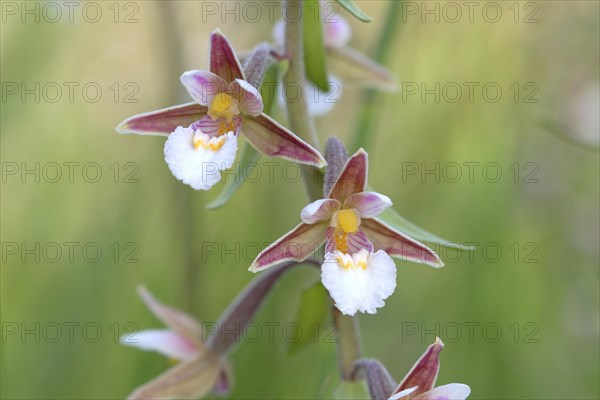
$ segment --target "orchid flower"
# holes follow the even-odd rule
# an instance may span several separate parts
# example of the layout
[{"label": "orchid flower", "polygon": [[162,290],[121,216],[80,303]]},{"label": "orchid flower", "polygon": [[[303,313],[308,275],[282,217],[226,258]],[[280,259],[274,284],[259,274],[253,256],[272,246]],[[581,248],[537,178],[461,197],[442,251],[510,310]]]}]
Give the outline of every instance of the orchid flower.
[{"label": "orchid flower", "polygon": [[211,71],[195,70],[186,72],[181,76],[181,80],[194,102],[134,116],[127,119],[116,128],[119,133],[132,133],[144,135],[159,135],[168,136],[164,151],[165,159],[173,175],[196,190],[207,190],[222,179],[220,171],[231,167],[236,159],[238,134],[243,133],[252,146],[265,155],[276,156],[296,162],[321,167],[326,163],[319,152],[263,112],[262,98],[257,88],[247,82],[241,65],[230,43],[217,29],[210,36],[209,61]]},{"label": "orchid flower", "polygon": [[225,394],[229,391],[230,381],[230,367],[223,356],[209,348],[203,343],[202,328],[199,322],[190,316],[163,304],[155,299],[145,288],[139,287],[138,293],[150,311],[169,328],[161,330],[146,330],[138,332],[132,337],[126,335],[121,338],[121,343],[149,351],[155,351],[164,355],[177,362],[175,366],[156,378],[138,388],[129,395],[128,399],[162,399],[185,398],[193,399],[201,397],[212,391],[219,394]]},{"label": "orchid flower", "polygon": [[367,182],[368,154],[361,149],[347,161],[326,197],[307,205],[301,212],[302,223],[261,252],[250,267],[251,271],[258,272],[284,261],[302,261],[308,257],[325,241],[325,259],[322,265],[322,281],[336,303],[337,308],[344,314],[353,315],[358,311],[372,313],[384,305],[384,300],[393,293],[396,283],[396,268],[390,256],[438,267],[444,264],[433,251],[423,244],[394,229],[375,217],[393,204],[388,197],[378,193],[366,191]]},{"label": "orchid flower", "polygon": [[228,394],[232,382],[231,371],[225,355],[239,342],[247,326],[270,292],[274,285],[285,272],[300,264],[288,263],[271,269],[254,280],[231,304],[221,315],[215,325],[215,329],[208,329],[204,333],[200,323],[191,316],[160,303],[143,287],[138,288],[138,293],[151,312],[169,328],[162,330],[149,330],[137,332],[133,337],[126,335],[121,338],[121,343],[145,350],[156,351],[179,363],[156,378],[138,388],[130,394],[129,399],[194,399],[202,397],[210,392],[220,395]]},{"label": "orchid flower", "polygon": [[438,387],[434,387],[439,370],[440,365],[438,357],[440,352],[444,346],[443,342],[437,337],[436,342],[430,346],[416,363],[387,400],[465,400],[469,395],[471,390],[469,386],[461,383],[454,383],[443,385]]}]

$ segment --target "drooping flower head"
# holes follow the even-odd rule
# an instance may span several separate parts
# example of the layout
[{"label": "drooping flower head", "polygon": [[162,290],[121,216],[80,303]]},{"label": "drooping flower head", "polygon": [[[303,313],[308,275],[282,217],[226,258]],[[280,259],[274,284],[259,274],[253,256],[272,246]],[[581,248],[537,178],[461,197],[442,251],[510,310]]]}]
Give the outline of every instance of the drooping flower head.
[{"label": "drooping flower head", "polygon": [[439,354],[445,345],[438,337],[435,343],[429,346],[425,352],[408,373],[389,398],[388,400],[465,400],[469,395],[471,390],[469,386],[461,383],[453,383],[440,386],[434,387],[440,367]]},{"label": "drooping flower head", "polygon": [[238,58],[228,40],[218,30],[211,33],[209,55],[210,71],[196,70],[185,72],[181,77],[181,81],[195,102],[134,116],[126,120],[117,127],[117,132],[168,136],[164,152],[166,161],[171,171],[176,178],[198,190],[207,190],[222,179],[220,171],[231,167],[236,159],[238,134],[242,133],[255,148],[266,155],[279,157],[301,163],[322,167],[326,164],[319,152],[272,119],[263,112],[263,103],[259,90],[248,82]]},{"label": "drooping flower head", "polygon": [[178,364],[156,378],[138,388],[127,397],[131,400],[138,399],[171,399],[180,398],[195,399],[203,396],[212,391],[222,394],[228,393],[231,379],[230,374],[230,368],[225,358],[205,345],[203,341],[202,327],[199,322],[187,314],[163,304],[156,299],[145,288],[141,287],[138,290],[140,296],[150,311],[167,326],[167,329],[141,331],[132,336],[127,334],[121,338],[121,343],[148,351],[156,351],[168,357]]},{"label": "drooping flower head", "polygon": [[398,386],[395,382],[383,364],[375,359],[359,359],[355,363],[350,377],[355,380],[362,374],[366,380],[371,399],[406,400],[465,400],[470,393],[470,386],[463,384],[455,383],[434,387],[440,366],[439,354],[444,345],[440,339],[436,337],[436,342],[428,347],[426,351],[414,365]]},{"label": "drooping flower head", "polygon": [[307,205],[301,212],[302,223],[260,253],[249,269],[255,273],[286,260],[302,261],[309,257],[321,244],[325,242],[325,259],[322,265],[322,281],[340,310],[345,314],[354,315],[357,311],[375,314],[376,308],[383,307],[385,298],[393,293],[396,283],[396,268],[390,256],[438,267],[444,266],[441,260],[431,249],[380,221],[376,216],[393,204],[388,197],[375,192],[367,191],[368,154],[360,148],[346,163],[326,197]]}]

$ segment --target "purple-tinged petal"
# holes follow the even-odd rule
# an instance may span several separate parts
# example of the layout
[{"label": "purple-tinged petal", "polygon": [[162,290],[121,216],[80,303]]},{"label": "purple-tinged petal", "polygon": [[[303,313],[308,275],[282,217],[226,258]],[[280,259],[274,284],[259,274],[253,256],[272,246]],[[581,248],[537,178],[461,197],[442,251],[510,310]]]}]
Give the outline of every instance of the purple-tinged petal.
[{"label": "purple-tinged petal", "polygon": [[340,202],[334,199],[321,199],[311,203],[303,208],[301,212],[301,218],[303,222],[307,224],[311,224],[315,223],[319,221],[330,220],[334,212],[340,208]]},{"label": "purple-tinged petal", "polygon": [[213,73],[213,72],[201,70],[192,70],[184,73],[180,78],[181,82],[185,87],[192,98],[199,104],[203,106],[210,106],[214,97],[219,93],[227,92],[228,87],[228,83],[220,77]]},{"label": "purple-tinged petal", "polygon": [[359,193],[356,193],[346,198],[343,204],[343,208],[352,208],[357,210],[362,218],[373,218],[382,212],[393,204],[390,198],[384,195],[374,192],[363,192]]},{"label": "purple-tinged petal", "polygon": [[221,370],[221,366],[218,357],[210,353],[208,353],[191,360],[181,362],[149,382],[138,388],[128,396],[129,400],[177,399],[197,399],[204,396],[210,392],[214,386]]},{"label": "purple-tinged petal", "polygon": [[287,261],[302,261],[306,259],[317,250],[324,240],[328,224],[326,223],[306,224],[302,223],[286,234],[261,252],[256,258],[249,269],[252,272],[259,272],[280,263]]},{"label": "purple-tinged petal", "polygon": [[335,234],[335,228],[329,227],[326,233],[326,243],[325,248],[327,253],[334,253],[336,250],[344,253],[353,254],[358,253],[361,249],[365,249],[370,252],[374,249],[373,245],[362,231],[358,231],[353,233],[341,233],[342,237],[336,239]]},{"label": "purple-tinged petal", "polygon": [[346,19],[339,15],[335,15],[335,17],[330,19],[330,21],[324,21],[324,41],[326,46],[339,47],[345,46],[350,40],[352,33],[351,28],[349,23]]},{"label": "purple-tinged petal", "polygon": [[364,192],[367,184],[368,164],[368,154],[361,148],[347,161],[341,173],[327,197],[336,199],[343,202],[347,198],[353,194],[357,193]]},{"label": "purple-tinged petal", "polygon": [[465,400],[469,395],[471,391],[470,387],[468,385],[457,383],[453,383],[451,384],[443,385],[435,388],[416,397],[415,400]]},{"label": "purple-tinged petal", "polygon": [[233,376],[232,369],[230,365],[226,360],[227,359],[222,359],[222,368],[212,390],[213,394],[222,397],[228,396],[230,394],[233,383]]},{"label": "purple-tinged petal", "polygon": [[263,104],[262,97],[257,88],[256,88],[246,81],[239,79],[237,79],[229,84],[229,90],[239,102],[239,108],[242,113],[255,117],[261,114],[263,110]]},{"label": "purple-tinged petal", "polygon": [[242,67],[228,39],[217,29],[211,33],[210,37],[209,58],[210,71],[221,77],[228,83],[233,81],[236,79],[245,79]]},{"label": "purple-tinged petal", "polygon": [[275,156],[290,160],[295,162],[322,167],[326,165],[324,158],[318,151],[271,118],[264,113],[256,117],[247,117],[243,119],[242,132],[246,137],[252,146],[262,153],[269,156]]},{"label": "purple-tinged petal", "polygon": [[195,344],[183,336],[171,330],[166,329],[164,330],[145,330],[137,332],[133,335],[129,334],[123,335],[120,340],[121,344],[139,348],[146,351],[154,351],[176,360],[186,360],[191,359],[199,354],[198,349]]},{"label": "purple-tinged petal", "polygon": [[378,219],[363,219],[361,223],[361,229],[367,236],[377,250],[381,249],[387,252],[390,256],[413,262],[422,263],[438,268],[443,266],[444,264],[434,251],[430,249],[425,245],[395,230]]},{"label": "purple-tinged petal", "polygon": [[[231,131],[236,135],[238,134],[240,128],[243,120],[239,117],[235,117],[229,125],[225,118],[219,118],[215,120],[207,114],[201,119],[190,126],[190,128],[195,130],[200,129],[204,133],[211,137],[224,133]],[[222,129],[225,127],[227,129]]]},{"label": "purple-tinged petal", "polygon": [[443,342],[438,338],[436,338],[436,342],[428,347],[424,353],[411,369],[394,391],[393,394],[398,393],[406,389],[417,386],[417,390],[405,397],[406,400],[413,399],[420,394],[430,391],[434,386],[439,370],[439,354],[444,346]]},{"label": "purple-tinged petal", "polygon": [[158,135],[163,136],[167,136],[179,126],[187,127],[194,122],[200,120],[207,112],[207,108],[196,103],[188,103],[137,115],[128,118],[116,127],[117,132],[123,134]]},{"label": "purple-tinged petal", "polygon": [[164,304],[159,301],[143,286],[139,286],[137,292],[150,311],[170,329],[186,338],[195,344],[200,352],[205,348],[202,342],[202,327],[194,318],[183,312],[175,309]]}]

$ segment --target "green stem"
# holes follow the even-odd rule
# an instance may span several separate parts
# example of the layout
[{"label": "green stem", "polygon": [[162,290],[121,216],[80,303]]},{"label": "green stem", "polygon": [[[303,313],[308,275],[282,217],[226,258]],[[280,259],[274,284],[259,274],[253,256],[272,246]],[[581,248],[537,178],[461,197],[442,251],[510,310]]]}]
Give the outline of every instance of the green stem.
[{"label": "green stem", "polygon": [[360,342],[360,330],[357,319],[354,317],[342,314],[337,308],[333,307],[333,319],[336,329],[337,341],[338,363],[340,370],[341,376],[343,380],[356,380],[353,376],[354,362],[361,358],[362,349]]},{"label": "green stem", "polygon": [[[335,322],[338,342],[338,360],[342,379],[351,379],[352,366],[361,354],[358,323],[354,318],[342,314],[334,307],[333,312],[333,318]],[[291,84],[302,88],[306,88],[306,79],[303,40],[303,20],[299,17],[297,21],[286,20],[285,37],[286,54],[289,60],[289,67],[283,81],[286,85]],[[309,114],[305,100],[303,96],[298,100],[286,100],[290,129],[302,138],[317,148],[318,140],[314,122]],[[304,167],[303,172],[305,185],[311,202],[323,197],[323,187],[322,176],[316,168],[310,167]],[[296,10],[303,10],[302,0],[287,0],[289,6],[295,6]]]},{"label": "green stem", "polygon": [[[306,80],[303,39],[303,23],[302,18],[298,18],[296,21],[286,20],[285,35],[285,44],[286,54],[289,60],[289,66],[284,78],[284,82],[285,86],[292,85],[303,89],[307,87]],[[305,96],[300,96],[300,98],[292,101],[286,98],[287,112],[289,120],[290,129],[301,138],[318,149],[318,139],[315,127],[314,122],[308,112],[308,108],[305,100]],[[320,172],[317,168],[306,166],[302,166],[302,170],[305,186],[311,202],[323,197],[322,181]],[[290,6],[294,5],[296,10],[301,13],[303,9],[303,5],[302,0],[287,0]]]},{"label": "green stem", "polygon": [[[352,152],[361,147],[366,148],[370,147],[372,138],[375,131],[381,108],[380,104],[381,100],[381,92],[374,89],[369,89],[365,95],[353,141],[350,151]],[[378,41],[378,45],[373,56],[374,60],[383,65],[385,60],[390,52],[400,20],[403,0],[390,1],[389,11],[385,14],[387,15]]]}]

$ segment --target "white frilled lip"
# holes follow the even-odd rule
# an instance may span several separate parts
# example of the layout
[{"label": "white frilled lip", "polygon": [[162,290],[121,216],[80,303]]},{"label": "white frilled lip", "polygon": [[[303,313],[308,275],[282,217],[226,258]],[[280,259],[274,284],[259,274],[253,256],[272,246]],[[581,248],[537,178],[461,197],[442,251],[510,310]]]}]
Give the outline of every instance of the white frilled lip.
[{"label": "white frilled lip", "polygon": [[171,330],[165,329],[163,330],[146,330],[140,331],[132,335],[128,334],[122,336],[120,341],[122,344],[138,348],[147,351],[154,351],[173,359],[178,360],[188,360],[194,358],[200,351],[197,345],[185,337]]},{"label": "white frilled lip", "polygon": [[326,254],[321,276],[323,284],[327,289],[335,302],[336,307],[344,314],[353,315],[357,312],[373,314],[385,304],[384,300],[394,292],[396,285],[396,268],[392,259],[382,250],[372,253],[362,248],[358,253],[351,254],[344,254],[338,251]]},{"label": "white frilled lip", "polygon": [[[178,127],[167,139],[164,150],[165,160],[174,176],[186,184],[197,190],[207,190],[220,181],[221,177],[220,171],[231,168],[235,160],[238,146],[235,132],[230,132],[221,136],[212,138],[198,130],[187,128]],[[195,138],[207,142],[222,141],[220,147],[215,150],[201,146],[195,147],[194,142]]]}]

